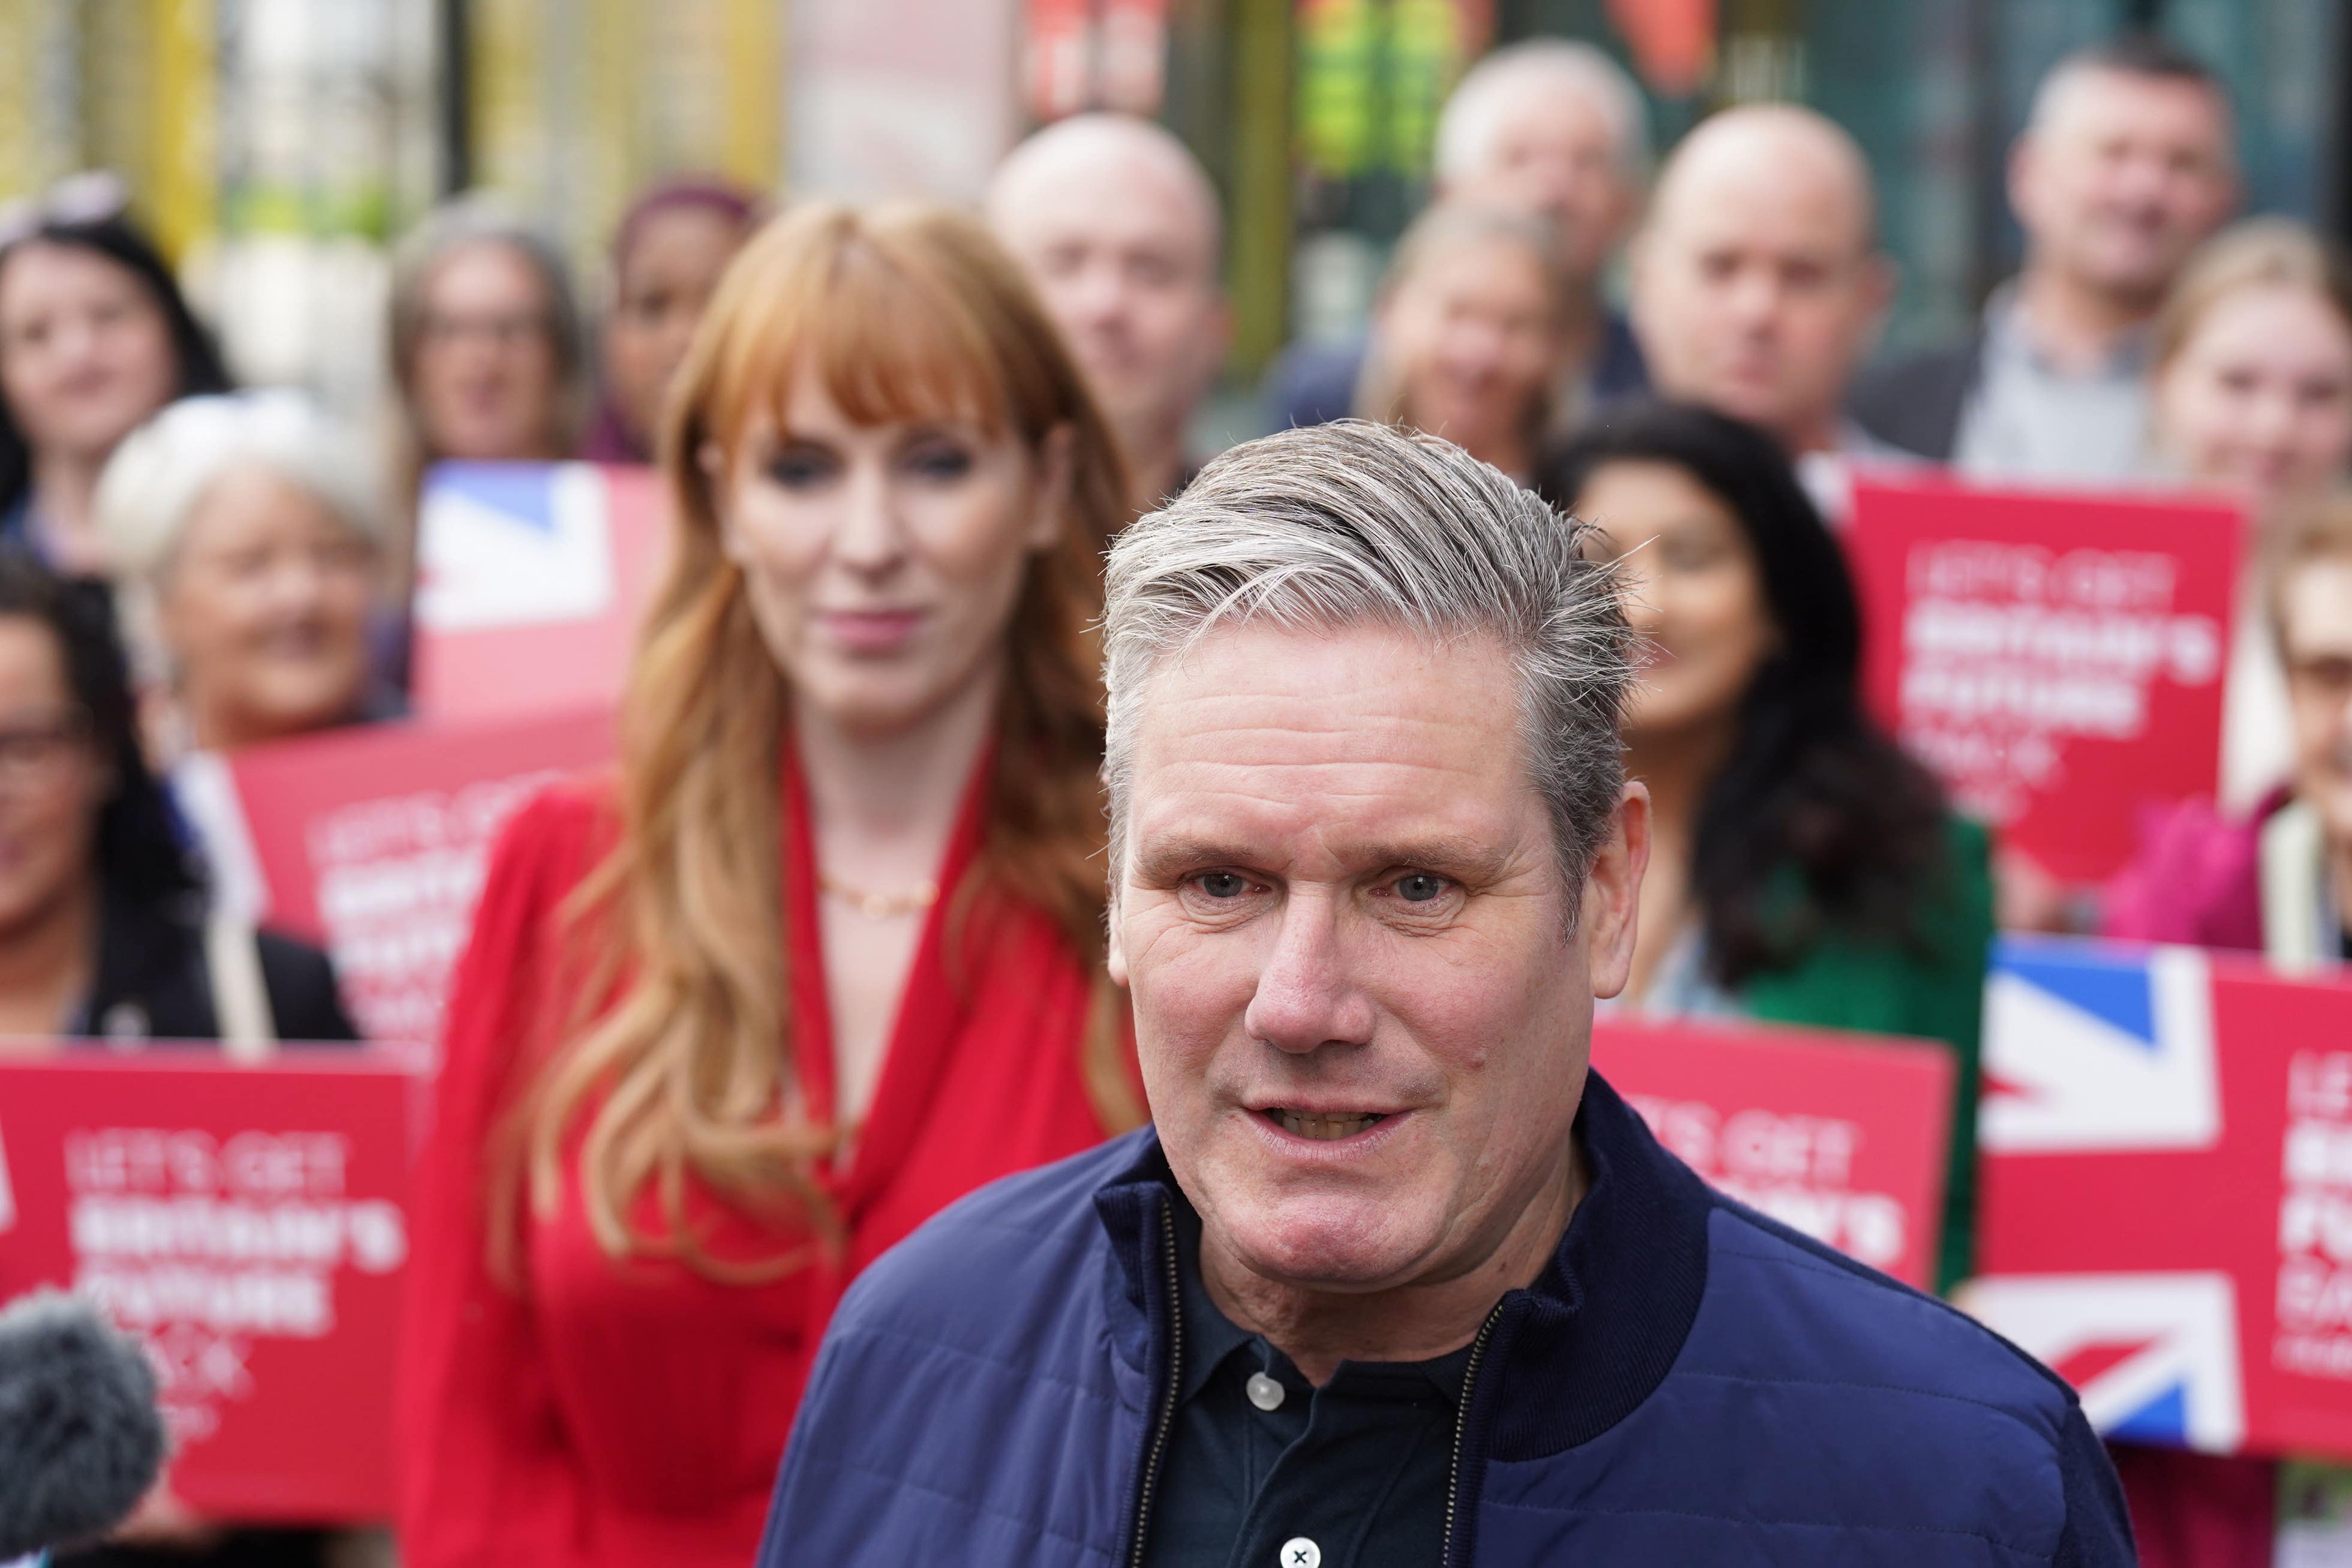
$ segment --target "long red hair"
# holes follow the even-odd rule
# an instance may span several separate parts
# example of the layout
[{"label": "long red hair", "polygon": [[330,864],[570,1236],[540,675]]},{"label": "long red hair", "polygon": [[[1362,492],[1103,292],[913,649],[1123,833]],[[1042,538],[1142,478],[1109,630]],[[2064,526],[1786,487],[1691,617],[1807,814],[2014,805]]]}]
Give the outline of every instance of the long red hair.
[{"label": "long red hair", "polygon": [[[1031,559],[1005,637],[1009,665],[997,716],[994,768],[975,887],[1016,897],[1052,920],[1098,980],[1082,1067],[1107,1129],[1139,1124],[1143,1113],[1125,1063],[1124,1009],[1103,974],[1102,698],[1094,624],[1100,612],[1100,552],[1125,516],[1125,486],[1114,438],[1026,280],[977,221],[939,205],[806,204],[768,225],[735,259],[720,283],[670,394],[659,453],[676,519],[669,571],[642,632],[623,709],[617,845],[573,895],[565,914],[598,1010],[580,1018],[538,1073],[510,1140],[512,1180],[542,1213],[559,1197],[567,1135],[587,1118],[577,1163],[588,1220],[608,1255],[669,1254],[714,1277],[773,1276],[806,1249],[751,1269],[710,1259],[687,1221],[688,1175],[740,1207],[795,1212],[823,1242],[838,1230],[811,1170],[837,1145],[837,1129],[813,1124],[796,1094],[781,894],[779,769],[792,690],[754,623],[740,570],[723,553],[711,480],[696,457],[709,445],[730,454],[763,407],[778,417],[796,371],[812,368],[843,412],[860,423],[969,417],[1039,452],[1055,431],[1068,431],[1073,476],[1059,543]],[[648,1186],[658,1196],[659,1226],[641,1228],[629,1212]],[[493,1237],[513,1237],[513,1197]]]}]

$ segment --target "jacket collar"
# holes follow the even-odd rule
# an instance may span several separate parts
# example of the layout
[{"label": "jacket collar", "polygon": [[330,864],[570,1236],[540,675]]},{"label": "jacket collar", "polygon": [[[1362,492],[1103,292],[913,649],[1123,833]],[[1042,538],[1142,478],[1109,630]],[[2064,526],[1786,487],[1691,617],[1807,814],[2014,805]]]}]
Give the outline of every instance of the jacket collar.
[{"label": "jacket collar", "polygon": [[[1630,1414],[1661,1383],[1688,1335],[1706,1280],[1707,1218],[1715,1200],[1699,1178],[1655,1142],[1642,1120],[1597,1072],[1590,1072],[1573,1131],[1586,1160],[1591,1183],[1547,1269],[1531,1285],[1504,1297],[1488,1351],[1489,1371],[1475,1392],[1467,1438],[1488,1458],[1517,1459],[1552,1454],[1596,1437]],[[1165,1364],[1170,1290],[1164,1253],[1175,1182],[1155,1134],[1139,1143],[1136,1158],[1096,1192],[1095,1204],[1111,1248],[1105,1281],[1108,1322],[1123,1388],[1149,1388],[1144,1380]]]}]

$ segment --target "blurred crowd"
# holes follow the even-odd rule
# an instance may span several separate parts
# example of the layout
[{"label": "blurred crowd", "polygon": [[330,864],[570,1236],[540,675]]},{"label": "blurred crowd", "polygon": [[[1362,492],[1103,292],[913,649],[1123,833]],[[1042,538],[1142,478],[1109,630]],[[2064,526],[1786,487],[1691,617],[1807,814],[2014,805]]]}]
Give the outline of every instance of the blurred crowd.
[{"label": "blurred crowd", "polygon": [[[1101,703],[1090,642],[1102,544],[1213,456],[1190,444],[1229,344],[1218,191],[1188,149],[1152,122],[1089,113],[1040,130],[1005,158],[979,215],[914,203],[858,211],[681,179],[645,192],[620,223],[599,287],[582,289],[555,247],[488,196],[453,202],[401,246],[386,324],[392,397],[374,428],[345,427],[293,390],[238,388],[112,179],[81,175],[0,215],[0,1036],[270,1041],[352,1039],[326,958],[207,901],[204,825],[174,791],[191,758],[404,715],[421,485],[443,460],[659,463],[677,534],[626,694],[615,774],[529,806],[499,850],[450,1009],[441,1112],[425,1176],[403,1396],[404,1552],[419,1567],[542,1560],[745,1562],[829,1304],[862,1262],[979,1181],[1081,1148],[1142,1114],[1102,953]],[[1896,359],[1875,356],[1896,279],[1877,236],[1873,172],[1845,129],[1790,104],[1727,108],[1656,150],[1635,85],[1599,49],[1553,39],[1504,48],[1465,75],[1437,128],[1435,197],[1401,239],[1360,342],[1293,349],[1267,378],[1267,427],[1359,417],[1438,434],[1600,528],[1629,569],[1629,612],[1655,651],[1624,731],[1656,816],[1628,1011],[1769,1019],[1946,1040],[1963,1064],[1940,1281],[1970,1271],[1975,1072],[1987,947],[1997,924],[2242,947],[2297,969],[2352,962],[2352,278],[2335,242],[2283,217],[2242,217],[2227,94],[2194,57],[2137,35],[2070,56],[2042,82],[2006,175],[2025,256],[1964,341]],[[2194,488],[2234,497],[2247,516],[2220,798],[2168,818],[2115,887],[2069,889],[1990,841],[1863,711],[1861,612],[1838,540],[1855,475],[1927,465],[1990,486]],[[2266,1562],[2274,1497],[2267,1466],[2145,1451],[2119,1455],[2148,1562]],[[224,1531],[159,1498],[108,1560],[320,1561],[320,1537]]]}]

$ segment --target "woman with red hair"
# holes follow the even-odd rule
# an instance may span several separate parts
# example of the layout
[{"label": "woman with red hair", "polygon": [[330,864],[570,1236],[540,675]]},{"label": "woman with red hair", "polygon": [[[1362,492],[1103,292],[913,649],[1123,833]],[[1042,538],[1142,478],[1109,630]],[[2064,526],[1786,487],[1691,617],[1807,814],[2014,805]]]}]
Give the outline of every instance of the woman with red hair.
[{"label": "woman with red hair", "polygon": [[819,205],[777,219],[730,265],[681,370],[662,444],[677,525],[669,575],[644,630],[626,698],[617,776],[551,791],[520,814],[495,856],[450,1008],[437,1122],[422,1173],[400,1404],[403,1552],[411,1567],[743,1563],[757,1547],[770,1485],[818,1343],[840,1292],[863,1266],[953,1197],[998,1176],[1075,1152],[1141,1118],[1120,999],[1103,975],[1097,554],[1126,507],[1113,440],[1027,285],[974,221],[939,208]]}]

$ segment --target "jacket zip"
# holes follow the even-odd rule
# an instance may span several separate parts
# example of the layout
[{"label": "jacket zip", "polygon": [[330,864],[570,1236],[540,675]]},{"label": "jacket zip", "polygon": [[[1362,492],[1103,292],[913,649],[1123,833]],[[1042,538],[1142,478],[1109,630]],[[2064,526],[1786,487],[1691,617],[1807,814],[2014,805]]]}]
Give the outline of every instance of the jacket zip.
[{"label": "jacket zip", "polygon": [[1151,1504],[1160,1468],[1176,1414],[1182,1366],[1182,1331],[1178,1255],[1172,1204],[1162,1205],[1162,1246],[1167,1292],[1170,1354],[1166,1385],[1139,1490],[1129,1563],[1130,1568],[1141,1568],[1147,1543]]},{"label": "jacket zip", "polygon": [[1475,1382],[1489,1337],[1502,1313],[1503,1306],[1499,1301],[1480,1327],[1465,1369],[1447,1487],[1440,1568],[1449,1568],[1453,1562],[1453,1550],[1459,1497],[1463,1453]]}]

